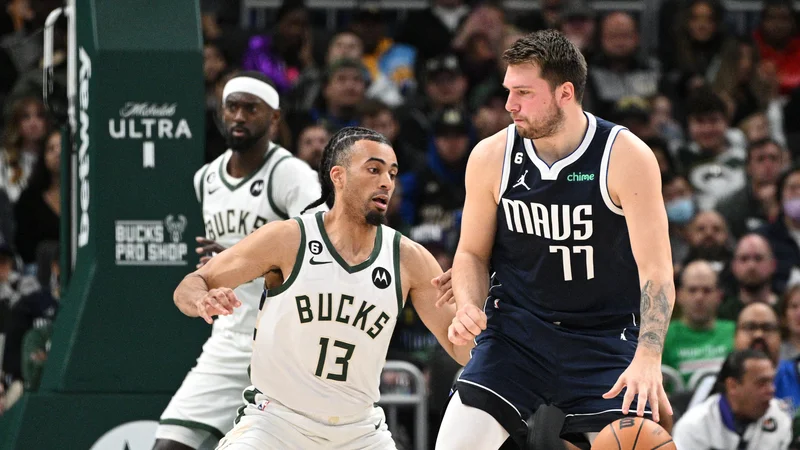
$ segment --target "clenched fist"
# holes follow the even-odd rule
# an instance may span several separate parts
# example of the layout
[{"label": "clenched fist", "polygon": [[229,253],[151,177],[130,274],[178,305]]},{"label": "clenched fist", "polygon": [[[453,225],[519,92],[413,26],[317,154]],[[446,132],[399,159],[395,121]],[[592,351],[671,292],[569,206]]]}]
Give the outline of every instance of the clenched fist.
[{"label": "clenched fist", "polygon": [[473,304],[468,304],[456,311],[456,315],[448,329],[448,337],[451,342],[456,345],[467,345],[477,337],[487,327],[487,316],[482,310]]}]

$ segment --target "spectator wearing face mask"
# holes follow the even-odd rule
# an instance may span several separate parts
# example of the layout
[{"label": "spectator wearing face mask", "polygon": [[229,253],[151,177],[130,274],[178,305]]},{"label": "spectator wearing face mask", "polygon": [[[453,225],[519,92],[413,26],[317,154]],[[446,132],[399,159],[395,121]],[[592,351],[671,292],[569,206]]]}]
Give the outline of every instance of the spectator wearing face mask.
[{"label": "spectator wearing face mask", "polygon": [[676,264],[676,273],[681,261],[685,259],[689,252],[688,235],[688,225],[696,214],[696,206],[693,193],[693,189],[685,177],[671,173],[664,173],[662,177],[662,194],[664,199],[668,220],[673,263]]},{"label": "spectator wearing face mask", "polygon": [[769,242],[777,261],[777,270],[775,276],[775,285],[779,292],[783,292],[793,267],[800,266],[800,166],[792,168],[781,177],[778,182],[777,197],[782,205],[778,218],[772,223],[758,230],[759,233],[764,235]]}]

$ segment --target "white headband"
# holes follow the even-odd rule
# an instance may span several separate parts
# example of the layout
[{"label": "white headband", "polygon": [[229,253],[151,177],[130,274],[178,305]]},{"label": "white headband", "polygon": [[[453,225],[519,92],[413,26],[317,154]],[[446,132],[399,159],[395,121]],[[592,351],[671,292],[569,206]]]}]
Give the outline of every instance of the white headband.
[{"label": "white headband", "polygon": [[273,109],[279,109],[279,95],[273,87],[263,81],[244,76],[240,76],[232,79],[227,82],[224,88],[222,97],[224,102],[230,94],[240,92],[251,94],[257,96]]}]

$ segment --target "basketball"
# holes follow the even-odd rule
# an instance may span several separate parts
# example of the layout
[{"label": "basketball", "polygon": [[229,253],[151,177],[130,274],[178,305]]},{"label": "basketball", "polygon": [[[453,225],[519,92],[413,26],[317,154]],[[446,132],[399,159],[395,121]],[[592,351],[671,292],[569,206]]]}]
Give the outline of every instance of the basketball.
[{"label": "basketball", "polygon": [[654,421],[638,417],[628,417],[618,420],[605,427],[598,435],[591,446],[592,450],[674,450],[676,447],[669,433]]}]

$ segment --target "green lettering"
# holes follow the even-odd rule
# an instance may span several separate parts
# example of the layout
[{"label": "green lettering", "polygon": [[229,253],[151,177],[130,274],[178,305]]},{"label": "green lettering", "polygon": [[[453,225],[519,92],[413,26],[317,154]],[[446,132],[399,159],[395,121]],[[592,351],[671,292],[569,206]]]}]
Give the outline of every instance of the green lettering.
[{"label": "green lettering", "polygon": [[357,327],[359,321],[361,321],[361,329],[363,332],[365,328],[367,315],[375,308],[375,305],[369,305],[369,307],[365,309],[367,302],[363,302],[357,313],[352,326]]},{"label": "green lettering", "polygon": [[354,297],[347,295],[342,294],[340,304],[336,319],[337,322],[348,324],[350,316],[342,317],[343,307],[346,301],[351,305],[353,304]]},{"label": "green lettering", "polygon": [[327,307],[327,314],[324,314],[324,304],[323,300],[324,294],[320,293],[318,299],[319,297],[319,301],[318,320],[321,321],[330,321],[332,317],[332,294],[330,293],[327,294],[328,298]]},{"label": "green lettering", "polygon": [[300,320],[300,323],[307,323],[313,320],[313,314],[310,307],[310,301],[309,297],[302,295],[304,296],[296,296],[296,302]]},{"label": "green lettering", "polygon": [[385,324],[389,321],[389,317],[386,313],[382,312],[379,317],[378,317],[373,326],[367,333],[373,339],[378,336],[383,329]]}]

